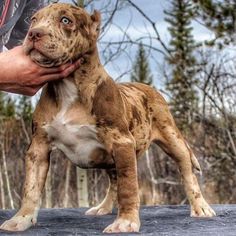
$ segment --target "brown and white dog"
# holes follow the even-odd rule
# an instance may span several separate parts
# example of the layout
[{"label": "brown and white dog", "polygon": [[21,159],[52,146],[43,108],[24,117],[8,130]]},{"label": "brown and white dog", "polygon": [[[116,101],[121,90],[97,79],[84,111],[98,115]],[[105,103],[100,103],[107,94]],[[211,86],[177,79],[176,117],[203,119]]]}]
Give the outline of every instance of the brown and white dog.
[{"label": "brown and white dog", "polygon": [[33,135],[32,142],[26,155],[26,177],[24,185],[24,191],[21,208],[14,217],[2,224],[1,229],[11,231],[23,231],[36,223],[42,192],[44,187],[49,165],[50,152],[54,146],[59,149],[75,164],[83,168],[105,168],[111,182],[106,196],[102,203],[86,212],[87,214],[100,215],[111,213],[114,201],[118,200],[118,215],[116,220],[103,231],[107,233],[139,231],[140,226],[139,213],[139,200],[137,174],[137,159],[142,156],[152,141],[157,144],[177,162],[191,208],[191,216],[200,217],[208,217],[215,216],[214,212],[204,199],[201,192],[193,169],[200,171],[199,163],[188,145],[177,128],[168,108],[167,104],[161,95],[151,87],[137,83],[124,83],[116,84],[106,72],[100,62],[96,44],[99,33],[100,21],[100,14],[95,11],[91,16],[84,10],[68,4],[52,4],[41,10],[33,16],[31,26],[24,43],[25,52],[38,64],[45,67],[58,66],[69,61],[73,61],[79,58],[83,58],[83,62],[78,70],[74,74],[59,82],[48,83],[44,88],[39,102],[33,116]]}]

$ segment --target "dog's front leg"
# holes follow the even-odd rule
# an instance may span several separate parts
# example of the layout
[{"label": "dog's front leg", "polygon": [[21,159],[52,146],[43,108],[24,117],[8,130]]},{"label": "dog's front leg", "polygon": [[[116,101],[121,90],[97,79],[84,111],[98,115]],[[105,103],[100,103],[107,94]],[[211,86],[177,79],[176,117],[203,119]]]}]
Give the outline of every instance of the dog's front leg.
[{"label": "dog's front leg", "polygon": [[114,143],[112,146],[112,151],[115,162],[117,174],[118,196],[118,215],[116,220],[103,231],[106,233],[132,232],[138,232],[140,227],[139,212],[139,206],[140,204],[138,190],[137,169],[136,156],[133,142],[127,143]]},{"label": "dog's front leg", "polygon": [[23,197],[21,207],[19,211],[11,219],[6,221],[1,225],[0,229],[8,231],[23,231],[27,229],[33,225],[36,224],[39,207],[40,207],[41,197],[47,174],[49,165],[49,151],[47,142],[41,137],[35,136],[33,139],[29,149],[27,152],[25,160],[26,175],[24,185]]}]

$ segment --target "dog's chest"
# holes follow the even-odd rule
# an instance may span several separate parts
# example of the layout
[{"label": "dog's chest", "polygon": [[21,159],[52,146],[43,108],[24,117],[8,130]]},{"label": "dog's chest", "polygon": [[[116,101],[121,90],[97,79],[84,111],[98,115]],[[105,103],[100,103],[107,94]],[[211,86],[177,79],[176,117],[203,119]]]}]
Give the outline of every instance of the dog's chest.
[{"label": "dog's chest", "polygon": [[45,125],[45,129],[51,142],[52,146],[59,149],[74,163],[82,167],[87,167],[94,152],[98,149],[103,149],[103,145],[98,141],[96,127],[93,123],[91,119],[82,108],[82,107],[76,104],[78,98],[77,91],[76,87],[72,81],[65,80],[56,87],[59,96],[61,100],[61,108],[59,112],[55,117],[50,124]]}]

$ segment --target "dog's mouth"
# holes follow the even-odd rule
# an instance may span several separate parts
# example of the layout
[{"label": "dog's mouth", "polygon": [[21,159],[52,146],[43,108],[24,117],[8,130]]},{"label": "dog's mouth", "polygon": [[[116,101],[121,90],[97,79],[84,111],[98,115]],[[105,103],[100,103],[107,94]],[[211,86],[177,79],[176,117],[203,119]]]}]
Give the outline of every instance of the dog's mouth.
[{"label": "dog's mouth", "polygon": [[41,48],[40,46],[35,43],[25,43],[24,46],[25,53],[30,56],[31,59],[37,64],[43,67],[48,67],[59,66],[62,64],[66,63],[61,56],[53,57],[53,53],[52,52],[48,52],[42,49]]},{"label": "dog's mouth", "polygon": [[50,58],[42,52],[40,50],[33,48],[33,49],[29,51],[29,54],[32,60],[37,64],[44,67],[50,67],[55,66],[56,63],[55,63],[53,59]]}]

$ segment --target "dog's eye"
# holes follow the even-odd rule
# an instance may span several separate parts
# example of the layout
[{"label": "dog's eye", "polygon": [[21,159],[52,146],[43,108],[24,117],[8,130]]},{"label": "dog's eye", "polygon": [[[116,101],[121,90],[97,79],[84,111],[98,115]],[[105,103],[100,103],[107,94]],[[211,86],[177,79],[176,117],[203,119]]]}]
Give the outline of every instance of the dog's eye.
[{"label": "dog's eye", "polygon": [[37,21],[35,17],[31,18],[31,23],[35,23]]},{"label": "dog's eye", "polygon": [[62,17],[61,22],[66,25],[67,25],[71,23],[72,23],[72,21],[66,17]]}]

